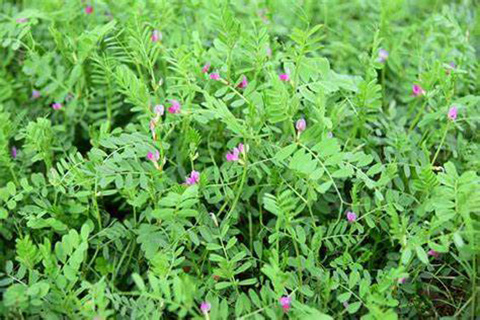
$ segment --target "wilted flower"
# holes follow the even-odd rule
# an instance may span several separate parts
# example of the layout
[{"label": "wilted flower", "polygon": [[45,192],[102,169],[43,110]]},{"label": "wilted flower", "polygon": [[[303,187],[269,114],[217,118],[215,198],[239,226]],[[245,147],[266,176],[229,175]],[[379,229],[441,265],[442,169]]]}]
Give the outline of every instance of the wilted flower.
[{"label": "wilted flower", "polygon": [[93,7],[89,5],[88,4],[85,8],[85,13],[88,14],[92,14],[93,12]]},{"label": "wilted flower", "polygon": [[281,305],[284,312],[288,312],[291,307],[291,301],[292,301],[291,297],[287,296],[283,296],[279,299],[280,305]]},{"label": "wilted flower", "polygon": [[458,111],[456,106],[453,106],[449,109],[448,114],[448,118],[453,121],[455,121],[457,117],[458,113]]},{"label": "wilted flower", "polygon": [[387,60],[389,56],[389,52],[386,50],[382,48],[378,50],[378,57],[377,61],[381,63],[383,63]]},{"label": "wilted flower", "polygon": [[302,119],[297,120],[296,125],[297,132],[300,134],[302,132],[306,129],[306,120],[304,118],[300,118]]},{"label": "wilted flower", "polygon": [[243,89],[247,87],[248,85],[248,81],[246,77],[247,76],[243,76],[242,80],[238,86],[239,88]]},{"label": "wilted flower", "polygon": [[158,150],[153,151],[155,152],[148,152],[147,157],[148,160],[152,161],[156,169],[160,169],[160,167],[158,163],[159,159],[160,159],[160,155]]},{"label": "wilted flower", "polygon": [[53,102],[52,107],[54,110],[58,110],[62,108],[63,107],[61,103],[54,103]]},{"label": "wilted flower", "polygon": [[209,64],[211,63],[207,63],[202,67],[201,71],[202,69],[202,73],[208,73],[209,70],[211,65]]},{"label": "wilted flower", "polygon": [[209,77],[210,77],[210,79],[214,80],[219,81],[221,78],[219,73],[211,73]]},{"label": "wilted flower", "polygon": [[164,106],[162,105],[156,105],[154,108],[154,113],[159,117],[163,116],[164,112]]},{"label": "wilted flower", "polygon": [[180,104],[178,100],[172,99],[170,101],[171,105],[168,109],[168,112],[172,114],[180,113],[181,104]]},{"label": "wilted flower", "polygon": [[205,301],[203,301],[200,306],[200,310],[201,310],[203,314],[208,314],[211,309],[211,304],[209,302]]},{"label": "wilted flower", "polygon": [[186,177],[186,184],[189,185],[194,185],[198,183],[200,179],[200,173],[198,171],[192,170],[191,175]]},{"label": "wilted flower", "polygon": [[432,249],[430,249],[427,254],[430,256],[433,256],[434,258],[438,258],[440,254],[434,250]]},{"label": "wilted flower", "polygon": [[290,77],[288,73],[283,73],[285,74],[281,74],[280,73],[279,78],[281,81],[285,81],[286,82],[290,80]]},{"label": "wilted flower", "polygon": [[351,211],[347,211],[346,215],[348,222],[352,223],[356,221],[357,217],[356,213],[355,213]]},{"label": "wilted flower", "polygon": [[18,154],[18,151],[16,147],[14,145],[11,149],[11,155],[13,159],[16,159]]},{"label": "wilted flower", "polygon": [[154,30],[152,31],[151,40],[153,42],[157,42],[161,40],[162,38],[162,33],[158,30]]},{"label": "wilted flower", "polygon": [[412,95],[416,97],[420,96],[425,95],[426,91],[419,85],[413,85],[412,88]]},{"label": "wilted flower", "polygon": [[41,95],[41,93],[37,90],[32,90],[32,94],[31,95],[32,99],[36,99],[40,97]]},{"label": "wilted flower", "polygon": [[26,23],[28,20],[28,18],[17,18],[16,21],[18,23]]}]

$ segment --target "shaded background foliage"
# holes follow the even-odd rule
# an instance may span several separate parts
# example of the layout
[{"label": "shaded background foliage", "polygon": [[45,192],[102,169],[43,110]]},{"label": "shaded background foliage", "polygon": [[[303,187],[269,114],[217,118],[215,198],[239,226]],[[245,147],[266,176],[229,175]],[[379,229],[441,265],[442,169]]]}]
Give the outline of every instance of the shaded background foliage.
[{"label": "shaded background foliage", "polygon": [[[3,318],[91,318],[98,319],[203,317],[199,307],[201,301],[211,302],[210,318],[298,318],[305,319],[356,318],[375,319],[459,317],[472,318],[479,314],[478,269],[480,192],[478,175],[480,154],[478,135],[480,99],[478,85],[479,10],[475,1],[361,1],[293,1],[287,0],[265,1],[93,1],[0,1],[1,74],[0,79],[0,224],[1,312]],[[181,114],[164,114],[155,130],[159,140],[153,141],[149,126],[155,104],[170,106],[170,98],[181,102]],[[241,142],[249,147],[240,162],[226,162],[224,155]],[[145,155],[158,148],[164,170],[157,170]],[[193,169],[201,172],[200,183],[187,187],[183,182]],[[223,81],[214,81],[200,71],[209,62],[211,72],[218,72]],[[284,314],[278,298],[289,295],[293,306]],[[305,117],[308,129],[297,136],[294,123]],[[427,94],[418,98],[411,95],[412,84],[420,84]],[[386,63],[377,62],[380,47],[390,52]],[[446,118],[450,106],[459,108],[456,121]],[[358,220],[348,224],[345,212],[354,210]],[[153,29],[162,32],[161,41],[151,41]],[[289,73],[290,82],[279,81],[279,73]],[[245,89],[237,88],[244,75],[249,83]],[[62,103],[61,110],[53,110],[52,103]],[[94,7],[90,15],[85,10],[87,5]]]}]

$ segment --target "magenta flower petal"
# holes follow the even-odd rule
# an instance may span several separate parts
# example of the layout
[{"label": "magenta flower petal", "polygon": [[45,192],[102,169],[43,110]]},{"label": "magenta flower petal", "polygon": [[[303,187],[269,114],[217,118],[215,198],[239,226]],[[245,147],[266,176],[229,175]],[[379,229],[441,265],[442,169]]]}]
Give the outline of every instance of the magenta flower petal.
[{"label": "magenta flower petal", "polygon": [[13,159],[16,159],[18,154],[18,151],[16,147],[14,145],[11,149],[11,155]]},{"label": "magenta flower petal", "polygon": [[434,258],[438,258],[440,255],[441,254],[432,249],[431,249],[426,253],[430,256],[433,256]]},{"label": "magenta flower petal", "polygon": [[200,173],[197,171],[193,170],[190,175],[191,176],[187,176],[186,180],[186,184],[189,185],[194,185],[198,183],[200,179]]},{"label": "magenta flower petal", "polygon": [[53,103],[52,106],[53,109],[55,110],[59,110],[64,106],[60,103]]},{"label": "magenta flower petal", "polygon": [[279,78],[281,81],[285,81],[286,82],[290,80],[290,78],[289,74],[285,73],[284,74],[280,74],[279,77]]},{"label": "magenta flower petal", "polygon": [[40,91],[34,90],[32,90],[32,94],[31,95],[32,99],[36,99],[40,97],[41,95]]},{"label": "magenta flower petal", "polygon": [[151,40],[153,42],[157,42],[161,40],[162,38],[162,33],[158,30],[154,30],[152,31]]},{"label": "magenta flower petal", "polygon": [[452,106],[449,110],[448,113],[448,117],[450,120],[455,121],[456,119],[458,114],[458,110],[456,106]]},{"label": "magenta flower petal", "polygon": [[281,305],[284,312],[288,312],[291,307],[291,301],[292,301],[291,297],[287,296],[283,296],[279,299],[280,305]]},{"label": "magenta flower petal", "polygon": [[168,109],[168,112],[172,114],[180,113],[181,105],[178,100],[173,99],[171,100],[170,101],[171,105]]},{"label": "magenta flower petal", "polygon": [[416,97],[421,96],[426,94],[426,91],[419,85],[413,85],[412,88],[412,95]]},{"label": "magenta flower petal", "polygon": [[296,124],[296,128],[299,133],[303,132],[306,128],[306,120],[302,118],[298,120],[297,120]]},{"label": "magenta flower petal", "polygon": [[214,80],[219,81],[221,78],[219,73],[211,73],[209,77],[210,77],[210,79]]},{"label": "magenta flower petal", "polygon": [[206,314],[210,312],[211,308],[211,304],[209,302],[205,301],[203,301],[200,306],[200,309],[203,314]]},{"label": "magenta flower petal", "polygon": [[243,78],[241,82],[238,86],[239,88],[244,89],[248,86],[248,81],[246,77],[247,76],[243,76]]},{"label": "magenta flower petal", "polygon": [[348,222],[352,223],[356,221],[357,220],[357,216],[356,213],[355,213],[351,211],[347,211],[346,215]]},{"label": "magenta flower petal", "polygon": [[92,14],[93,12],[93,7],[89,5],[85,7],[85,13],[88,14]]},{"label": "magenta flower petal", "polygon": [[202,67],[201,71],[202,69],[202,73],[208,73],[209,70],[211,65],[209,64],[211,63],[207,63]]}]

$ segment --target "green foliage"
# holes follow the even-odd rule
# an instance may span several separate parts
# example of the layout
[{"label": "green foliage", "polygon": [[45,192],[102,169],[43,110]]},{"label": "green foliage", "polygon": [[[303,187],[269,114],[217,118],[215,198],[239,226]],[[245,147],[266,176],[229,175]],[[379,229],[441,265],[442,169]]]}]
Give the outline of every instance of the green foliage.
[{"label": "green foliage", "polygon": [[[24,0],[0,2],[0,237],[0,319],[170,319],[340,319],[473,318],[480,313],[479,287],[480,217],[479,71],[478,60],[479,12],[474,1],[362,1],[305,0],[243,1]],[[414,98],[411,85],[420,84],[426,94]],[[459,110],[455,120],[446,116],[453,105]],[[199,307],[204,300],[212,306],[207,315]],[[291,304],[282,308],[280,297],[291,297]],[[182,105],[178,113],[169,112],[176,100]],[[307,128],[300,131],[295,122],[303,118]],[[380,60],[379,49],[388,50],[388,58]],[[58,111],[52,108],[54,102],[63,105]],[[209,74],[218,72],[218,82]],[[288,73],[288,82],[278,78]]]}]

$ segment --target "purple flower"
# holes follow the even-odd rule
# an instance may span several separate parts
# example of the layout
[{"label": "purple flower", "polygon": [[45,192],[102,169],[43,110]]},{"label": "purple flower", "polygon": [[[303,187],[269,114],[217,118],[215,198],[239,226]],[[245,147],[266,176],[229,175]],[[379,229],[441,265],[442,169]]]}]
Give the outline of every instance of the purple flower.
[{"label": "purple flower", "polygon": [[389,52],[382,48],[378,50],[378,57],[377,61],[381,63],[383,63],[387,60],[389,56]]},{"label": "purple flower", "polygon": [[154,30],[152,31],[151,40],[153,42],[157,42],[161,40],[163,36],[162,37],[162,33],[158,30]]},{"label": "purple flower", "polygon": [[32,90],[32,94],[31,95],[32,99],[36,99],[40,97],[41,95],[40,91],[34,90]]},{"label": "purple flower", "polygon": [[205,301],[203,301],[200,306],[200,309],[203,314],[208,314],[211,309],[211,304],[209,302]]},{"label": "purple flower", "polygon": [[245,153],[246,152],[246,148],[245,147],[242,143],[238,143],[240,144],[232,150],[233,151],[227,153],[226,156],[227,163],[228,162],[235,162],[240,160],[240,157],[239,157],[241,153]]},{"label": "purple flower", "polygon": [[248,81],[246,77],[247,76],[243,76],[243,78],[239,85],[238,86],[239,88],[244,89],[248,86]]},{"label": "purple flower", "polygon": [[158,162],[158,161],[160,157],[159,151],[157,150],[153,151],[155,152],[148,152],[147,156],[148,160],[152,161],[153,162]]},{"label": "purple flower", "polygon": [[168,112],[172,114],[180,113],[181,104],[180,104],[178,100],[172,99],[170,101],[171,105],[168,109]]},{"label": "purple flower", "polygon": [[400,278],[397,280],[398,284],[405,284],[406,283],[406,279],[407,278],[404,277]]},{"label": "purple flower", "polygon": [[221,78],[219,73],[211,73],[209,77],[210,77],[210,79],[214,80],[219,81]]},{"label": "purple flower", "polygon": [[206,63],[202,68],[202,70],[201,68],[202,73],[208,73],[209,70],[211,65],[209,64],[211,63]]},{"label": "purple flower", "polygon": [[61,103],[54,103],[53,102],[52,107],[54,110],[58,110],[62,108],[63,107]]},{"label": "purple flower", "polygon": [[18,151],[16,147],[14,145],[11,149],[11,155],[13,159],[16,159],[18,154]]},{"label": "purple flower", "polygon": [[298,120],[297,119],[296,126],[297,132],[300,134],[302,132],[306,129],[306,120],[302,118]]},{"label": "purple flower", "polygon": [[426,92],[420,85],[416,85],[416,84],[412,86],[412,95],[416,97],[421,96],[426,94]]},{"label": "purple flower", "polygon": [[290,79],[290,77],[288,73],[283,73],[285,74],[280,74],[279,77],[280,80],[283,81],[288,82]]},{"label": "purple flower", "polygon": [[198,183],[200,179],[200,173],[198,171],[192,170],[191,175],[186,177],[186,184],[189,185],[194,185]]},{"label": "purple flower", "polygon": [[457,117],[458,113],[458,111],[456,106],[453,106],[449,109],[448,114],[448,118],[453,121],[455,121]]},{"label": "purple flower", "polygon": [[279,299],[280,305],[281,305],[284,312],[288,312],[291,307],[291,301],[292,301],[291,297],[287,296],[283,296]]},{"label": "purple flower", "polygon": [[352,223],[356,221],[357,217],[356,213],[355,213],[351,211],[347,211],[346,215],[348,222]]},{"label": "purple flower", "polygon": [[85,13],[88,14],[92,14],[93,12],[93,7],[89,5],[88,4],[85,8]]},{"label": "purple flower", "polygon": [[434,258],[438,258],[440,255],[441,254],[432,249],[431,249],[426,253],[430,256],[433,256]]}]

